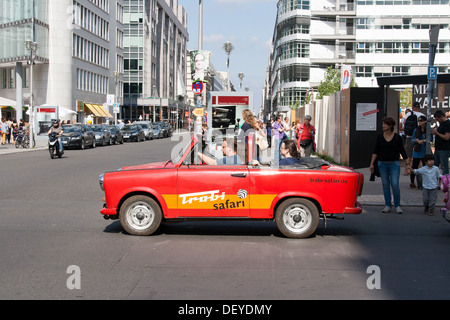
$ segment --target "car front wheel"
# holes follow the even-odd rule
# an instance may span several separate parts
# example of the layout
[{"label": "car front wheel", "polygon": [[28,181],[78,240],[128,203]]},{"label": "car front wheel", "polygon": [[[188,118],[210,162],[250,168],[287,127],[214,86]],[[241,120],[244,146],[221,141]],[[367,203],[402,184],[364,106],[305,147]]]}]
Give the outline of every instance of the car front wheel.
[{"label": "car front wheel", "polygon": [[276,215],[276,223],[278,228],[282,234],[289,238],[306,238],[312,235],[317,228],[319,219],[319,212],[317,207],[314,203],[307,199],[301,198],[290,198],[285,201],[277,208]]},{"label": "car front wheel", "polygon": [[124,202],[120,210],[120,221],[126,232],[133,235],[142,236],[152,235],[160,226],[162,218],[162,212],[157,202],[148,196],[138,195],[129,198]]}]

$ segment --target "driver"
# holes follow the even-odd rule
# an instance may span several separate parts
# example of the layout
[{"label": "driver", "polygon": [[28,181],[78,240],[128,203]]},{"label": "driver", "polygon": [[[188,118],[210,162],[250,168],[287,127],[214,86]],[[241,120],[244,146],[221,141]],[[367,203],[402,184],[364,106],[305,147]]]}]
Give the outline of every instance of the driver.
[{"label": "driver", "polygon": [[53,120],[53,124],[49,131],[48,130],[48,135],[49,135],[54,132],[55,133],[57,134],[58,139],[59,151],[61,152],[63,151],[63,147],[61,137],[63,133],[63,130],[60,124],[59,120]]},{"label": "driver", "polygon": [[224,139],[222,143],[222,147],[223,157],[217,160],[198,152],[198,155],[202,161],[209,165],[242,165],[242,161],[237,154],[237,138],[231,139]]}]

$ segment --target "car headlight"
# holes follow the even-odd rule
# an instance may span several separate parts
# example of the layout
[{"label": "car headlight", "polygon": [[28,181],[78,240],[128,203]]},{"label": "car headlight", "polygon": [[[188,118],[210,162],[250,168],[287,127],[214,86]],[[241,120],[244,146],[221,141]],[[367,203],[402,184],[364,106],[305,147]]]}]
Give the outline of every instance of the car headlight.
[{"label": "car headlight", "polygon": [[104,174],[100,174],[99,177],[99,182],[101,190],[104,191]]}]

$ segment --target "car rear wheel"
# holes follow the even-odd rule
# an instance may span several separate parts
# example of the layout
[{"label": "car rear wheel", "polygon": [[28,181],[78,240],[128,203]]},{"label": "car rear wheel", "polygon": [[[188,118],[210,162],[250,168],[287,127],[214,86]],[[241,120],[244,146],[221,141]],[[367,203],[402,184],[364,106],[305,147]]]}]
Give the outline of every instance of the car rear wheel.
[{"label": "car rear wheel", "polygon": [[162,212],[157,202],[148,196],[138,195],[129,198],[124,202],[120,210],[120,221],[126,232],[133,235],[144,236],[153,234],[160,226],[162,218]]},{"label": "car rear wheel", "polygon": [[319,219],[319,212],[317,207],[314,203],[307,199],[301,198],[290,198],[285,201],[277,208],[276,215],[276,220],[277,226],[281,233],[287,237],[300,239],[301,238],[306,238],[312,235],[317,228]]}]

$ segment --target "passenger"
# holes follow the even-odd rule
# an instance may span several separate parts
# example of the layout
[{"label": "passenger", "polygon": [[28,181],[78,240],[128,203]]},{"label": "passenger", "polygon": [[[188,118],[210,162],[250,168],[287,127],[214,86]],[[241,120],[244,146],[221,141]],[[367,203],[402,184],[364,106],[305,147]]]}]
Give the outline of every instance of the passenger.
[{"label": "passenger", "polygon": [[[280,150],[280,152],[283,157],[278,163],[278,165],[282,166],[283,165],[293,165],[299,163],[300,163],[300,152],[299,154],[296,144],[297,143],[293,140],[284,140],[281,145]],[[260,162],[257,160],[253,160],[252,165],[255,166],[259,166]]]},{"label": "passenger", "polygon": [[242,165],[242,161],[237,154],[237,138],[231,139],[224,139],[222,143],[222,147],[223,157],[220,159],[214,159],[199,152],[198,155],[202,161],[209,165]]},{"label": "passenger", "polygon": [[300,162],[300,154],[298,151],[296,144],[294,140],[284,140],[280,148],[281,155],[283,156],[283,159],[279,161],[279,165],[292,165]]}]

